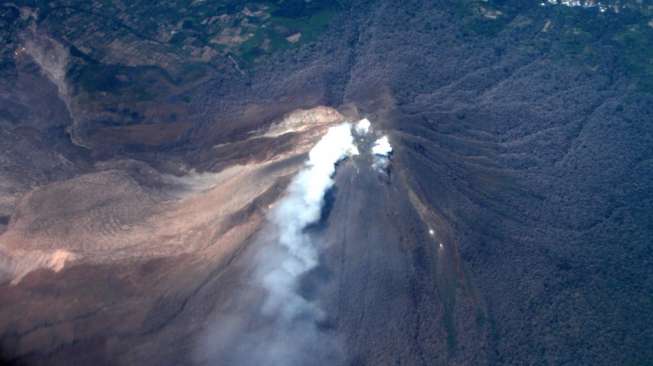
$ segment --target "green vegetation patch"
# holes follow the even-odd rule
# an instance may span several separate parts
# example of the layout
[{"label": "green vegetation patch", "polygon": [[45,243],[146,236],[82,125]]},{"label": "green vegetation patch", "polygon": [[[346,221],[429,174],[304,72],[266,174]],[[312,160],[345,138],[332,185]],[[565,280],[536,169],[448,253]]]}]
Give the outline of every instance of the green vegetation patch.
[{"label": "green vegetation patch", "polygon": [[643,91],[653,93],[653,29],[647,25],[646,27],[638,26],[634,26],[616,35],[615,39],[620,45],[623,51],[622,56],[623,60],[627,67],[627,71],[638,79],[638,87]]},{"label": "green vegetation patch", "polygon": [[609,46],[619,50],[618,59],[628,75],[636,81],[639,89],[646,92],[653,92],[653,27],[649,24],[651,20],[650,15],[635,8],[626,8],[617,13],[608,12],[602,13],[595,9],[572,8],[558,5],[553,11],[553,19],[561,30],[560,46],[565,56],[580,57],[580,60],[591,63],[595,62],[598,58],[602,47]]},{"label": "green vegetation patch", "polygon": [[295,0],[291,1],[285,0],[261,3],[268,15],[262,20],[254,19],[258,24],[252,29],[253,35],[238,48],[237,53],[246,64],[250,65],[261,56],[292,47],[300,44],[314,41],[320,34],[326,30],[333,18],[341,8],[337,1],[313,1],[309,2]]},{"label": "green vegetation patch", "polygon": [[601,12],[598,7],[585,8],[580,6],[549,5],[541,6],[537,1],[529,2],[518,0],[458,0],[455,15],[461,18],[467,30],[479,35],[494,35],[502,30],[517,16],[526,14],[533,19],[539,20],[540,25],[549,22],[552,28],[546,33],[540,31],[540,36],[533,42],[538,47],[556,52],[556,56],[570,58],[575,62],[581,62],[593,67],[600,63],[601,58],[612,53],[606,51],[606,47],[618,50],[617,57],[618,63],[635,82],[641,91],[653,93],[653,7],[639,0],[602,0],[601,4],[618,7],[619,11],[615,12],[613,7]]},{"label": "green vegetation patch", "polygon": [[463,26],[466,31],[475,35],[486,36],[493,36],[503,30],[510,20],[511,14],[507,12],[511,9],[505,5],[501,8],[487,1],[475,0],[458,0],[454,9],[455,16],[462,20]]}]

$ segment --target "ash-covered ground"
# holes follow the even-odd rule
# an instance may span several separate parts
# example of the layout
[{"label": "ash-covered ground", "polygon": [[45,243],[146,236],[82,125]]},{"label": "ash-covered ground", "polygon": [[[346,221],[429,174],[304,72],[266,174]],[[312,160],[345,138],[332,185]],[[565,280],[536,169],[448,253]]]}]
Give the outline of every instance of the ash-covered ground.
[{"label": "ash-covered ground", "polygon": [[[653,365],[653,9],[646,1],[498,1],[452,0],[236,1],[14,1],[0,6],[0,361],[13,365],[524,365]],[[355,148],[312,153],[332,128],[367,118],[371,123],[368,133],[350,129]],[[393,151],[375,156],[373,146],[385,135]],[[311,206],[289,205],[298,197],[310,197]]]}]

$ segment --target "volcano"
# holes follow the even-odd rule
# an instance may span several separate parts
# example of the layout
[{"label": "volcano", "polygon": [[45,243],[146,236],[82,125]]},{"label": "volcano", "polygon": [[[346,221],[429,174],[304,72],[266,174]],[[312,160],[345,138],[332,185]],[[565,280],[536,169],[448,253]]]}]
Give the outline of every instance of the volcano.
[{"label": "volcano", "polygon": [[138,365],[285,366],[308,365],[653,365],[653,164],[653,8],[644,1],[406,0],[134,1],[17,1],[0,4],[0,341],[0,365]]}]

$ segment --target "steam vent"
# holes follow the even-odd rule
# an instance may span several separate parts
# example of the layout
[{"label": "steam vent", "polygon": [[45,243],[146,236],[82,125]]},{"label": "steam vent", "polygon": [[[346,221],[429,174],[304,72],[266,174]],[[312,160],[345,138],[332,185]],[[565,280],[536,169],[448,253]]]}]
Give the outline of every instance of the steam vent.
[{"label": "steam vent", "polygon": [[0,366],[572,366],[653,366],[653,3],[646,0],[192,0],[183,1],[16,0],[0,3]]}]

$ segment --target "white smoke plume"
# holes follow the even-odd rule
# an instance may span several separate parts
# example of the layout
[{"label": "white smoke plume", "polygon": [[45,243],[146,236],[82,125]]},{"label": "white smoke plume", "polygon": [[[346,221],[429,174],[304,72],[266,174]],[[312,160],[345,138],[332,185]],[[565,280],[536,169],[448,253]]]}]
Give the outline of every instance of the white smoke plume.
[{"label": "white smoke plume", "polygon": [[374,156],[374,160],[373,167],[377,170],[382,172],[386,170],[389,165],[389,159],[391,154],[393,150],[391,145],[387,136],[383,136],[375,141],[375,142],[371,149]]},{"label": "white smoke plume", "polygon": [[303,231],[309,225],[319,220],[326,192],[335,184],[332,177],[335,172],[335,165],[345,157],[358,154],[358,150],[354,144],[350,124],[347,123],[331,128],[310,152],[307,166],[292,182],[286,196],[272,214],[272,221],[279,231],[279,243],[287,252],[287,257],[279,266],[263,276],[263,283],[269,294],[264,309],[266,313],[276,313],[286,317],[295,316],[298,311],[309,311],[307,303],[293,291],[297,278],[317,265],[317,251]]},{"label": "white smoke plume", "polygon": [[366,135],[370,130],[371,125],[370,121],[366,118],[362,118],[355,126],[355,130],[358,135]]},{"label": "white smoke plume", "polygon": [[291,182],[286,195],[272,211],[270,218],[272,237],[263,239],[269,245],[257,259],[253,288],[262,288],[264,295],[260,309],[251,303],[257,302],[256,291],[243,291],[235,302],[233,313],[216,326],[217,333],[209,335],[202,351],[209,354],[199,357],[219,365],[297,366],[302,365],[336,365],[342,362],[340,346],[334,336],[326,334],[319,324],[325,320],[325,316],[317,304],[298,293],[301,277],[319,265],[317,245],[306,231],[308,226],[319,221],[327,192],[334,184],[333,177],[337,163],[349,156],[357,155],[358,151],[351,132],[353,128],[348,122],[331,128],[311,150],[305,166]]},{"label": "white smoke plume", "polygon": [[372,153],[376,155],[388,157],[392,151],[392,147],[390,144],[387,136],[384,136],[376,140],[374,145],[372,148]]}]

